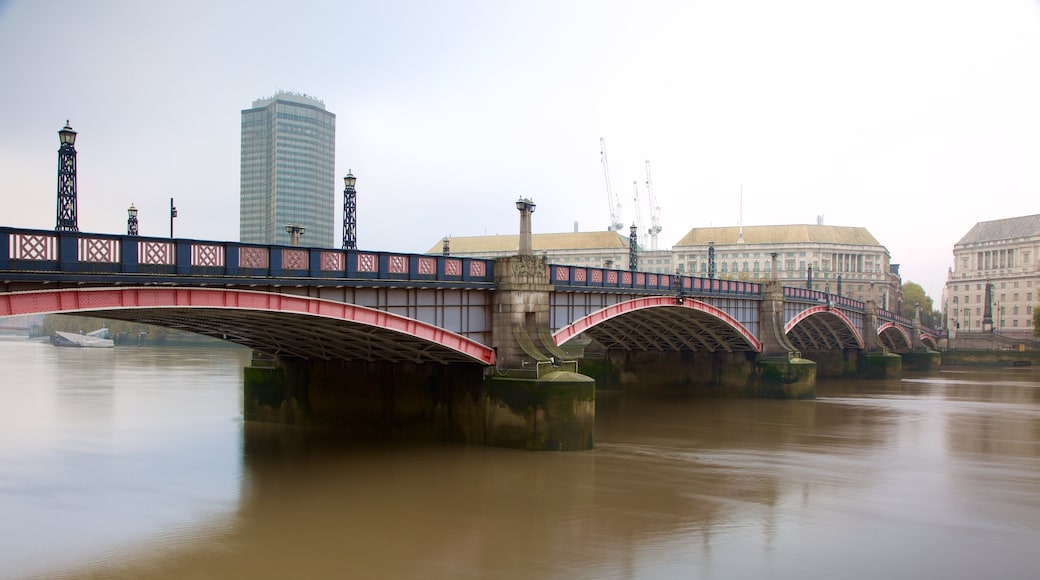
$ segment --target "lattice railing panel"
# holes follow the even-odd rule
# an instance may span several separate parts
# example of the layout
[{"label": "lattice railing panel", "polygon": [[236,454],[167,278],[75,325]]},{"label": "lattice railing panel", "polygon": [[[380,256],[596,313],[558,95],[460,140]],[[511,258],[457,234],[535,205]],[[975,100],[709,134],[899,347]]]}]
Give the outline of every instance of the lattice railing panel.
[{"label": "lattice railing panel", "polygon": [[403,274],[407,274],[409,270],[408,258],[405,256],[394,255],[389,257],[389,263],[388,265],[390,273]]},{"label": "lattice railing panel", "polygon": [[175,245],[171,242],[138,241],[138,249],[139,263],[145,265],[175,265]]},{"label": "lattice railing panel", "polygon": [[323,251],[320,256],[322,271],[328,271],[345,272],[345,258],[343,253],[339,252]]},{"label": "lattice railing panel", "polygon": [[265,269],[269,268],[269,248],[247,247],[239,247],[239,266],[243,268]]},{"label": "lattice railing panel", "polygon": [[292,270],[304,270],[308,269],[308,252],[304,250],[282,249],[282,268]]},{"label": "lattice railing panel", "polygon": [[99,263],[115,263],[119,262],[119,241],[114,239],[84,238],[78,239],[78,258],[80,262]]},{"label": "lattice railing panel", "polygon": [[9,238],[10,246],[10,259],[24,260],[57,261],[57,237],[52,235],[22,234],[11,233]]},{"label": "lattice railing panel", "polygon": [[360,253],[356,255],[357,259],[357,272],[369,272],[371,273],[378,272],[378,258],[376,254]]}]

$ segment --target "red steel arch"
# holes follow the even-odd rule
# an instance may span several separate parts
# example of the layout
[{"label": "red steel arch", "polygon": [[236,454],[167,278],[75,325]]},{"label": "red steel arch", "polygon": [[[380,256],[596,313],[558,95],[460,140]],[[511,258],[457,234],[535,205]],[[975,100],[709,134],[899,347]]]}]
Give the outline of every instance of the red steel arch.
[{"label": "red steel arch", "polygon": [[[912,349],[913,342],[910,336],[903,327],[893,322],[884,322],[878,329],[878,337],[884,347],[891,351],[895,352],[908,351]],[[901,342],[892,337],[893,333],[897,337],[901,337]]]},{"label": "red steel arch", "polygon": [[[821,305],[817,305],[804,310],[787,322],[784,330],[785,334],[790,335],[795,328],[800,323],[812,316],[824,314],[831,315],[842,321],[845,328],[843,333],[854,338],[857,347],[863,349],[865,345],[862,334],[856,327],[850,318],[841,310]],[[839,337],[835,336],[834,341],[841,342]],[[841,333],[832,333],[836,335]]]},{"label": "red steel arch", "polygon": [[[752,350],[760,353],[763,345],[747,328],[723,310],[703,302],[688,298],[680,302],[674,295],[637,298],[615,304],[586,316],[558,330],[552,335],[557,345],[562,345],[578,335],[614,321],[623,319],[625,315],[649,312],[653,309],[676,308],[692,314],[700,314],[695,319],[691,316],[687,322],[694,323],[680,328],[676,324],[667,325],[667,318],[661,317],[639,329],[641,336],[637,338],[646,346],[655,341],[674,349],[682,348],[712,350],[717,346],[729,350]],[[691,335],[691,330],[699,330],[709,336],[711,340],[698,339]],[[631,338],[635,331],[618,324],[617,331]]]},{"label": "red steel arch", "polygon": [[366,307],[309,297],[237,289],[129,287],[125,288],[85,288],[19,292],[0,294],[0,316],[43,313],[82,312],[102,317],[141,322],[186,330],[231,341],[272,354],[309,358],[334,358],[426,362],[476,362],[488,365],[495,364],[495,354],[492,348],[455,333],[421,321]]}]

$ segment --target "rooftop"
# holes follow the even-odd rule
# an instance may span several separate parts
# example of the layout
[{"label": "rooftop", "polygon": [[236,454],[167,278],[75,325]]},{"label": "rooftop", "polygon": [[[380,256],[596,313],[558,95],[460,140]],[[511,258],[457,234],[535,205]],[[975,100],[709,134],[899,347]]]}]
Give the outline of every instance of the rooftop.
[{"label": "rooftop", "polygon": [[[866,228],[822,225],[772,225],[768,226],[743,226],[743,242],[749,244],[808,243],[845,244],[849,245],[882,246]],[[675,246],[705,246],[712,240],[718,245],[736,244],[740,238],[741,228],[737,226],[723,227],[693,228]]]},{"label": "rooftop", "polygon": [[[628,250],[629,240],[616,232],[606,231],[594,232],[547,233],[539,234],[532,234],[532,250],[536,252],[552,250],[583,250],[616,248]],[[491,252],[516,252],[519,246],[519,234],[463,237],[449,237],[449,249],[451,254],[456,255]],[[441,254],[443,239],[427,251],[428,254]]]},{"label": "rooftop", "polygon": [[1016,217],[990,221],[978,222],[956,245],[974,244],[1002,240],[1040,236],[1040,214]]}]

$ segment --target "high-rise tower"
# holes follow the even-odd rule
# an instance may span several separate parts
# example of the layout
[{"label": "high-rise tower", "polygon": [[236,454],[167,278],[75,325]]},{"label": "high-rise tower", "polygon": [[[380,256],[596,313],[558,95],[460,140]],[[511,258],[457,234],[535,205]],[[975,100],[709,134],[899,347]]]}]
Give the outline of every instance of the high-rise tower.
[{"label": "high-rise tower", "polygon": [[336,182],[334,172],[335,150],[335,114],[325,110],[323,101],[302,94],[280,91],[273,96],[254,101],[251,108],[242,111],[241,128],[240,236],[241,242],[290,245],[291,239],[286,226],[292,224],[304,227],[306,234],[299,239],[300,246],[334,247],[334,235]]}]

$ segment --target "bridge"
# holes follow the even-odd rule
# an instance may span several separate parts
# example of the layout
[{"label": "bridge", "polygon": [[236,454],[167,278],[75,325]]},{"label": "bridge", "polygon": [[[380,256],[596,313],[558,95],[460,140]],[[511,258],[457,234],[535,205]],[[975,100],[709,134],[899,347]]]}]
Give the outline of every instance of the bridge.
[{"label": "bridge", "polygon": [[[0,316],[43,313],[78,313],[185,330],[238,343],[279,363],[259,381],[256,418],[300,423],[308,416],[319,398],[312,384],[348,372],[382,388],[390,378],[443,387],[450,381],[473,383],[475,377],[534,380],[565,370],[578,378],[579,363],[599,357],[615,370],[626,368],[649,378],[654,369],[681,372],[685,381],[744,384],[754,364],[769,360],[815,362],[828,372],[845,372],[864,356],[890,357],[936,349],[944,334],[874,305],[823,292],[764,283],[550,264],[529,254],[495,260],[459,257],[38,230],[0,227]],[[452,436],[470,440],[488,405],[469,388],[417,402],[417,414],[452,415]],[[304,382],[312,385],[306,396],[292,390]],[[800,381],[781,369],[781,383]],[[448,409],[430,409],[444,403],[438,397],[452,399]],[[703,365],[716,369],[710,373],[692,372]],[[465,413],[456,403],[467,398]]]}]

